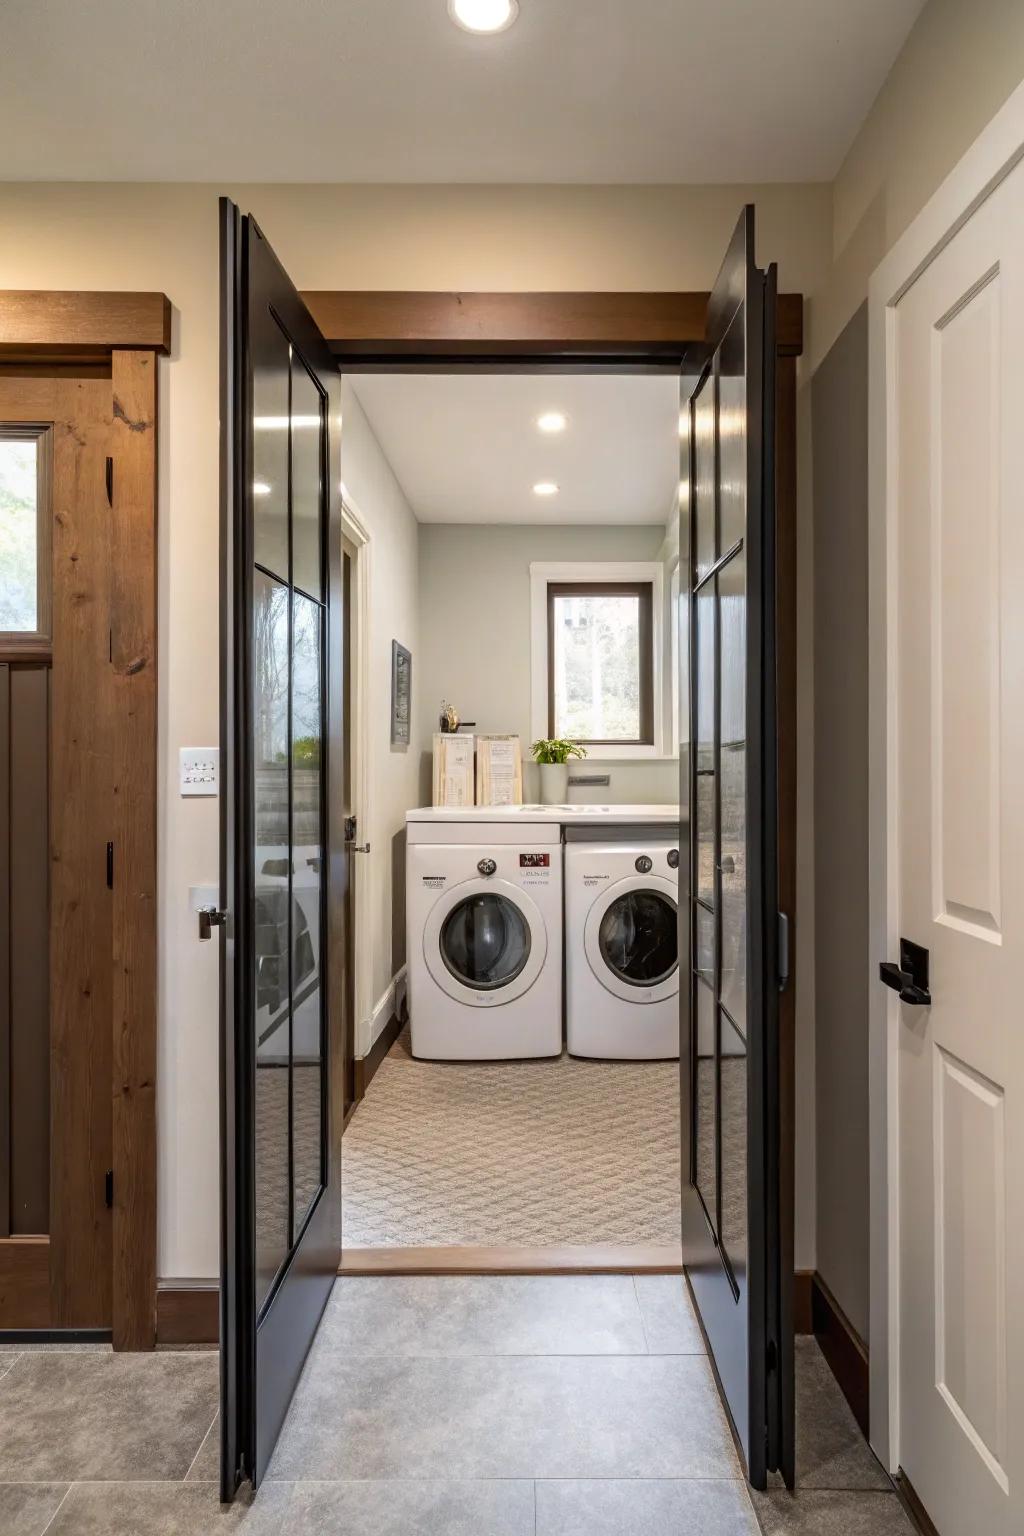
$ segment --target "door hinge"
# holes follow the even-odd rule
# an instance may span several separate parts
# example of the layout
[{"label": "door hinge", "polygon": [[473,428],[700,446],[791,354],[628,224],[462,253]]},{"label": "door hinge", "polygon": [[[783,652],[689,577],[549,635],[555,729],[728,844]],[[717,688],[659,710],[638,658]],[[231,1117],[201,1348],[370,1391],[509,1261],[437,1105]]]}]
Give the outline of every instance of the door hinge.
[{"label": "door hinge", "polygon": [[790,974],[790,956],[789,919],[787,914],[780,911],[778,915],[778,988],[780,992],[785,990]]},{"label": "door hinge", "polygon": [[108,456],[105,462],[105,483],[108,506],[112,507],[113,503],[113,494],[114,462],[112,457]]},{"label": "door hinge", "polygon": [[106,883],[108,889],[113,889],[114,879],[114,842],[108,841],[106,845]]},{"label": "door hinge", "polygon": [[105,1201],[108,1208],[113,1208],[113,1181],[114,1179],[113,1170],[107,1170],[105,1177]]}]

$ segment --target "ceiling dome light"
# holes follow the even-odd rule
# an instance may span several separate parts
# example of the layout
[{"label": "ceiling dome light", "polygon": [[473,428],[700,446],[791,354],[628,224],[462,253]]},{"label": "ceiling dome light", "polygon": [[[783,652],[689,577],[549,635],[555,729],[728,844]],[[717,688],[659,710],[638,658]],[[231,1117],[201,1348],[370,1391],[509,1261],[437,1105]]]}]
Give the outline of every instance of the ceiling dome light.
[{"label": "ceiling dome light", "polygon": [[448,0],[448,13],[452,20],[466,31],[481,34],[490,34],[502,32],[512,25],[518,13],[518,0]]},{"label": "ceiling dome light", "polygon": [[537,426],[542,432],[551,434],[563,432],[567,425],[567,417],[561,411],[549,411],[540,415],[537,419]]},{"label": "ceiling dome light", "polygon": [[559,488],[556,483],[548,481],[542,481],[534,484],[532,489],[535,495],[542,497],[549,497],[557,494]]}]

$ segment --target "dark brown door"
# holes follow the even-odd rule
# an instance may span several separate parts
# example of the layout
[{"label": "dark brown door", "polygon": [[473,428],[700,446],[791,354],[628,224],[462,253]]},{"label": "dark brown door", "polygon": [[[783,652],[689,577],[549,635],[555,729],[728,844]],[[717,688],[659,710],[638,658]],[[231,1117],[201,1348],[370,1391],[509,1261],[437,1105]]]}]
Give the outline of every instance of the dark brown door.
[{"label": "dark brown door", "polygon": [[689,1052],[683,1052],[684,1120],[683,1261],[753,1485],[764,1487],[768,1469],[793,1477],[792,1316],[784,1304],[786,1264],[780,1210],[780,1094],[778,996],[787,962],[780,948],[776,710],[774,439],[776,270],[760,271],[754,261],[754,210],[748,207],[741,216],[710,299],[707,346],[683,374],[684,482],[688,489],[681,515],[681,547],[688,572],[690,731],[681,797],[689,805],[691,837],[689,902],[681,901],[681,944],[690,954]]},{"label": "dark brown door", "polygon": [[338,1267],[340,1253],[341,1003],[344,987],[343,912],[346,858],[335,809],[343,804],[343,604],[340,531],[339,374],[325,342],[256,223],[222,199],[221,214],[223,306],[222,747],[225,754],[222,805],[222,1039],[223,1043],[222,1490],[229,1499],[243,1477],[257,1485],[264,1475]]},{"label": "dark brown door", "polygon": [[0,1329],[110,1329],[112,1313],[112,1218],[108,1174],[112,1167],[112,905],[108,849],[113,840],[110,480],[112,387],[110,379],[47,378],[10,375],[0,378],[0,502],[4,516],[0,606],[0,1169]]}]

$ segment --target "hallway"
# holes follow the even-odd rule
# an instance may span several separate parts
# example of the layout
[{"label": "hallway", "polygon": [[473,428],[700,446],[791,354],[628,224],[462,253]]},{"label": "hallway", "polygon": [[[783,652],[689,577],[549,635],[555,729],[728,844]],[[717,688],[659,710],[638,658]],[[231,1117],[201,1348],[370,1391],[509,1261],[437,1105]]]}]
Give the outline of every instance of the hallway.
[{"label": "hallway", "polygon": [[[36,1349],[0,1354],[0,1530],[12,1536],[200,1536],[219,1529],[266,1536],[575,1536],[757,1536],[758,1528],[694,1317],[676,1276],[346,1278],[337,1283],[307,1363],[270,1472],[257,1497],[221,1511],[217,1502],[216,1354],[210,1350],[115,1356],[107,1348]],[[863,1441],[815,1343],[798,1341],[799,1498],[780,1491],[754,1498],[764,1531],[881,1536],[912,1530],[887,1479]]]}]

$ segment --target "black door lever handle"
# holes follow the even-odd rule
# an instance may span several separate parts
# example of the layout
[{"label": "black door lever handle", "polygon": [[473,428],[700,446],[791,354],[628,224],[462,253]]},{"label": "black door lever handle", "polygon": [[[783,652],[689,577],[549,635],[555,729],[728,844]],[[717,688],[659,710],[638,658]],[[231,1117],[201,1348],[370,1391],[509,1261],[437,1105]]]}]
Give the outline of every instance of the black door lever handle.
[{"label": "black door lever handle", "polygon": [[932,1002],[929,986],[929,951],[901,937],[900,942],[900,963],[882,962],[879,968],[879,977],[884,984],[899,993],[900,1000],[906,1004],[928,1006]]}]

